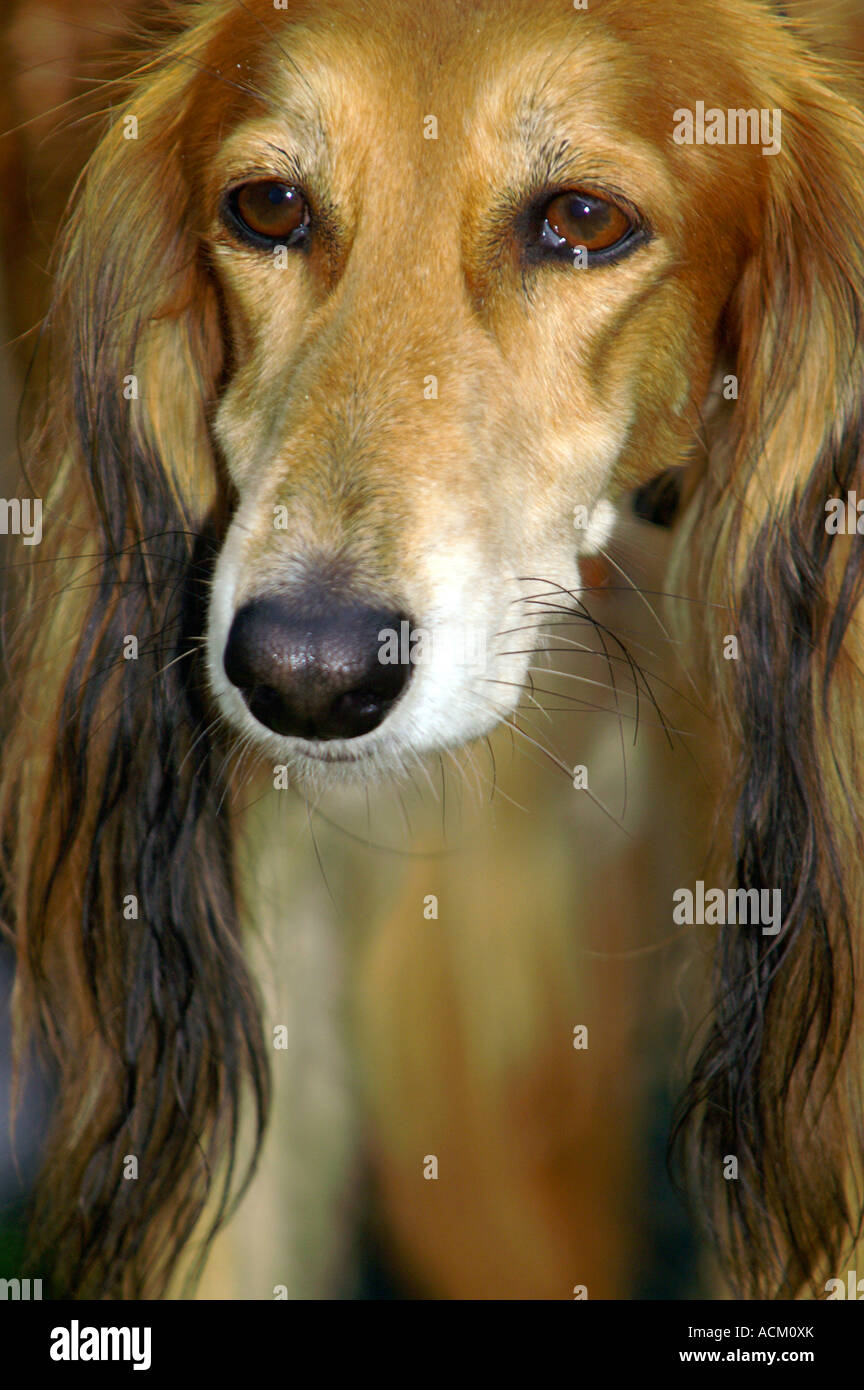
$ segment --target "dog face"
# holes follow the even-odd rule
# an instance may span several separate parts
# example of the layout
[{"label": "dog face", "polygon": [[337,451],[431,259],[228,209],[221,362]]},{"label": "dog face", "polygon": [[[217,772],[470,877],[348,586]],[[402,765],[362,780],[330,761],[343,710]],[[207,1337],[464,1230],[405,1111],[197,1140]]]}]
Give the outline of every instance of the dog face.
[{"label": "dog face", "polygon": [[[717,323],[757,226],[765,159],[760,149],[676,145],[672,114],[708,93],[719,108],[753,105],[747,82],[729,63],[721,23],[736,6],[712,5],[696,60],[675,63],[675,7],[656,6],[634,26],[631,7],[601,2],[585,13],[531,0],[481,5],[387,3],[375,10],[342,1],[266,17],[271,34],[249,79],[263,99],[235,102],[232,122],[193,140],[207,151],[198,199],[230,326],[233,368],[215,415],[214,431],[240,499],[215,575],[208,639],[210,679],[221,708],[235,727],[303,774],[317,763],[393,769],[408,755],[459,744],[489,730],[516,706],[533,642],[524,602],[541,592],[578,588],[577,555],[592,544],[608,493],[688,456],[715,361]],[[403,638],[397,663],[381,662],[384,632]],[[423,634],[406,662],[405,636]]]}]

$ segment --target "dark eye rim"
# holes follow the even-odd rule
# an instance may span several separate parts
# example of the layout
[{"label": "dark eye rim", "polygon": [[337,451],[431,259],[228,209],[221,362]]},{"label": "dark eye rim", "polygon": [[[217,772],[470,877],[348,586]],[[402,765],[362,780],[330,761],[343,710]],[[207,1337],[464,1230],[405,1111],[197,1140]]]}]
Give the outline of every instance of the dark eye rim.
[{"label": "dark eye rim", "polygon": [[[311,202],[303,187],[279,176],[259,176],[242,179],[224,191],[220,205],[220,217],[223,224],[236,238],[256,249],[271,251],[278,246],[285,246],[289,249],[302,249],[308,244],[314,219]],[[246,223],[238,209],[237,203],[240,193],[252,184],[279,184],[300,194],[306,207],[306,221],[287,236],[273,236],[257,232]]]},{"label": "dark eye rim", "polygon": [[609,203],[618,208],[631,222],[631,228],[625,236],[608,248],[587,252],[587,268],[616,264],[653,239],[653,230],[645,217],[635,205],[618,192],[593,185],[565,185],[545,190],[524,210],[520,220],[519,230],[523,246],[523,257],[527,265],[557,265],[572,266],[576,262],[578,251],[565,242],[557,244],[550,239],[555,235],[549,226],[550,238],[544,240],[544,228],[548,226],[546,211],[555,200],[565,194],[584,194]]}]

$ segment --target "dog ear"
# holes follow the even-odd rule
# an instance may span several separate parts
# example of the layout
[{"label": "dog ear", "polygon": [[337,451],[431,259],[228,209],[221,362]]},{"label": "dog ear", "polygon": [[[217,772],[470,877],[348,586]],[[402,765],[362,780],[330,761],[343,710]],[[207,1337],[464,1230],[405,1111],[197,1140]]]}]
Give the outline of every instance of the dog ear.
[{"label": "dog ear", "polygon": [[195,235],[185,136],[188,113],[212,86],[207,109],[216,121],[219,91],[205,35],[181,38],[141,79],[138,94],[112,123],[86,172],[62,250],[50,320],[47,405],[32,451],[34,474],[46,479],[45,539],[25,592],[10,600],[13,718],[5,750],[2,807],[5,912],[17,940],[17,1055],[23,1061],[35,1037],[52,1070],[56,1097],[33,1211],[33,1249],[55,1295],[140,1297],[160,1293],[207,1204],[222,1219],[232,1183],[242,1091],[251,1084],[259,1142],[269,1095],[267,1067],[256,996],[239,947],[226,801],[225,762],[205,693],[201,638],[210,569],[224,523],[225,498],[208,439],[206,415],[224,362],[218,296]]},{"label": "dog ear", "polygon": [[[709,644],[732,758],[734,804],[729,813],[731,858],[724,871],[734,888],[780,891],[783,923],[774,935],[757,925],[723,928],[715,958],[713,1015],[677,1119],[676,1136],[688,1135],[691,1166],[738,1288],[755,1296],[789,1296],[837,1272],[859,1229],[863,1201],[849,1170],[849,1157],[861,1151],[860,1061],[854,993],[862,903],[860,732],[864,693],[859,602],[864,584],[864,544],[859,534],[832,534],[825,519],[828,499],[864,492],[862,429],[864,425],[864,165],[864,123],[856,106],[842,95],[841,77],[800,54],[782,104],[782,151],[766,159],[762,231],[729,310],[730,350],[737,364],[739,395],[728,435],[715,451],[690,537],[705,558],[701,589],[723,614]],[[723,634],[737,635],[739,660],[723,660]],[[723,1177],[727,1155],[738,1159],[738,1180]]]}]

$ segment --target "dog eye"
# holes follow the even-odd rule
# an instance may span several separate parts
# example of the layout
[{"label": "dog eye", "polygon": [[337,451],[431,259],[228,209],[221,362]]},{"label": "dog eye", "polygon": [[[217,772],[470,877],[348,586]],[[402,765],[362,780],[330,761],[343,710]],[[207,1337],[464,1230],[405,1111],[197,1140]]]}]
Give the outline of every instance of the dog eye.
[{"label": "dog eye", "polygon": [[568,191],[553,198],[542,210],[543,223],[540,232],[540,246],[556,255],[568,258],[580,248],[585,248],[589,255],[622,249],[637,230],[637,223],[617,204],[595,194],[579,191]]},{"label": "dog eye", "polygon": [[227,209],[235,229],[246,240],[255,245],[270,247],[276,245],[296,246],[305,239],[311,218],[307,201],[299,189],[278,180],[262,179],[242,185],[232,190],[227,197]]}]

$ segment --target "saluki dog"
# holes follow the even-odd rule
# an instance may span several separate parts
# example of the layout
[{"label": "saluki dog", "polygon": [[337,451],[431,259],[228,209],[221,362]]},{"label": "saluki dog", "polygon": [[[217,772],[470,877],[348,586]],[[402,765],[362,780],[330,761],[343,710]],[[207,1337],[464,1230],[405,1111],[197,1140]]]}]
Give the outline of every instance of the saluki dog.
[{"label": "saluki dog", "polygon": [[861,1218],[860,1008],[855,999],[862,908],[861,595],[864,555],[858,527],[864,387],[864,131],[854,72],[820,46],[798,9],[757,0],[476,0],[195,0],[169,8],[155,44],[118,98],[80,183],[56,257],[54,298],[40,344],[39,407],[24,455],[27,485],[44,510],[42,542],[14,566],[6,598],[2,824],[3,916],[18,953],[14,1008],[19,1066],[41,1055],[54,1096],[34,1201],[31,1256],[61,1296],[159,1297],[205,1234],[223,1223],[268,1119],[272,1042],[246,949],[263,881],[242,868],[250,773],[265,783],[264,818],[281,797],[406,776],[503,725],[515,730],[544,623],[582,611],[587,556],[604,554],[615,507],[660,476],[677,480],[676,564],[700,602],[690,655],[711,692],[727,795],[716,813],[714,885],[744,902],[780,904],[770,921],[728,921],[716,934],[711,1018],[697,1040],[675,1127],[688,1179],[738,1293],[787,1297],[820,1289],[854,1244]]}]

